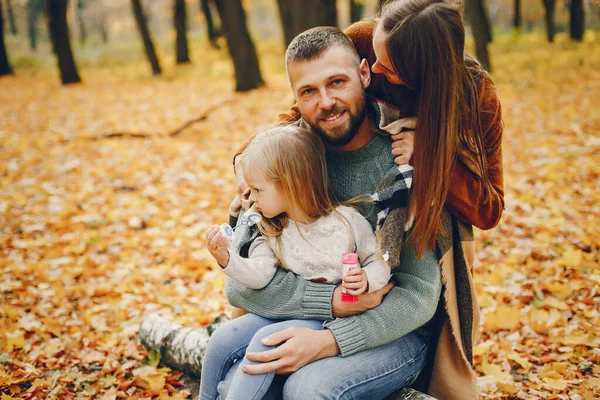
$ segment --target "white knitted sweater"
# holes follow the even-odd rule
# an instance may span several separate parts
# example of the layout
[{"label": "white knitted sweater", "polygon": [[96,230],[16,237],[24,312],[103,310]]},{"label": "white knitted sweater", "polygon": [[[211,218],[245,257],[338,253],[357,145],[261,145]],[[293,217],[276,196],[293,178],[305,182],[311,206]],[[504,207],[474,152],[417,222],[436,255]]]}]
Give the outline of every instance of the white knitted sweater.
[{"label": "white knitted sweater", "polygon": [[333,213],[310,224],[302,224],[291,221],[281,234],[281,248],[277,252],[281,258],[279,263],[273,250],[277,245],[275,241],[259,237],[255,240],[249,250],[249,258],[244,258],[230,251],[230,261],[223,270],[227,275],[241,284],[253,289],[261,289],[271,281],[279,264],[283,267],[309,280],[334,284],[340,282],[342,271],[342,254],[346,252],[357,252],[361,267],[366,271],[369,284],[369,292],[382,288],[389,281],[390,271],[379,255],[375,236],[369,223],[355,208],[340,206]]}]

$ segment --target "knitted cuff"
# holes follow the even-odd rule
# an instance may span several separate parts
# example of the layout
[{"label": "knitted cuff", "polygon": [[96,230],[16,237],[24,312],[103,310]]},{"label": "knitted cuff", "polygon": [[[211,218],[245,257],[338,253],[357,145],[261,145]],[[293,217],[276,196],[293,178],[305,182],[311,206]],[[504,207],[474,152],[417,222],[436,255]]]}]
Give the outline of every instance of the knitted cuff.
[{"label": "knitted cuff", "polygon": [[366,341],[360,323],[355,318],[350,317],[346,318],[338,318],[332,321],[325,322],[324,327],[330,330],[333,334],[340,350],[341,356],[345,357],[366,349]]},{"label": "knitted cuff", "polygon": [[333,320],[332,311],[332,304],[333,292],[335,288],[335,285],[331,285],[320,283],[308,282],[306,288],[304,296],[302,300],[302,308],[306,319],[327,320]]}]

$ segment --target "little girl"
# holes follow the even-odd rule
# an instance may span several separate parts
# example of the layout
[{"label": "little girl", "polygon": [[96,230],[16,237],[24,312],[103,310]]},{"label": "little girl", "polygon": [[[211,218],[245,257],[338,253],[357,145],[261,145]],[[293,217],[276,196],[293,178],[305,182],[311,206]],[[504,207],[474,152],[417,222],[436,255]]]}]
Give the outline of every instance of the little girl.
[{"label": "little girl", "polygon": [[[331,284],[339,284],[342,273],[342,253],[355,252],[362,267],[351,272],[343,278],[343,285],[349,295],[356,295],[381,289],[390,279],[390,269],[378,254],[376,238],[368,221],[354,208],[342,205],[334,199],[328,179],[324,146],[316,134],[295,126],[279,126],[267,132],[257,135],[240,156],[241,171],[251,191],[250,200],[254,202],[253,208],[264,217],[257,225],[261,235],[252,242],[246,259],[228,250],[228,241],[216,225],[207,230],[206,246],[227,275],[241,284],[254,289],[261,289],[270,282],[279,265],[309,280]],[[271,334],[293,326],[322,330],[323,321],[307,320],[291,320],[285,321],[266,319],[250,313],[229,322],[215,331],[210,339],[203,362],[200,392],[200,399],[205,400],[218,398],[217,386],[237,359],[242,366],[256,363],[243,358],[246,352],[259,352],[269,349],[260,341]],[[274,372],[260,375],[245,374],[240,367],[235,373],[227,399],[261,399],[267,391],[274,377]]]}]

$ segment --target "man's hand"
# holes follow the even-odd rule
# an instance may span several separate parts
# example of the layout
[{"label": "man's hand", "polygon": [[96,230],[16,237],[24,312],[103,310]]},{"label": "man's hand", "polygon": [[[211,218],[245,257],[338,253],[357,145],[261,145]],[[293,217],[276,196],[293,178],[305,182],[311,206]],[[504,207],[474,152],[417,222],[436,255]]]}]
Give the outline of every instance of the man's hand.
[{"label": "man's hand", "polygon": [[398,165],[408,164],[413,153],[414,147],[414,131],[411,130],[407,131],[402,131],[396,134],[391,135],[393,140],[392,147],[392,155],[395,157],[394,162]]},{"label": "man's hand", "polygon": [[278,374],[291,374],[306,365],[323,358],[335,356],[340,352],[332,332],[326,329],[320,331],[307,328],[289,328],[273,334],[263,340],[263,344],[269,346],[275,346],[281,344],[279,347],[267,351],[256,353],[247,353],[246,356],[251,361],[261,362],[262,364],[243,366],[242,371],[249,374],[262,374],[275,371]]},{"label": "man's hand", "polygon": [[345,303],[341,301],[341,292],[342,286],[339,286],[334,290],[332,302],[332,313],[334,318],[345,317],[355,315],[376,307],[380,305],[384,297],[394,286],[394,282],[390,282],[380,289],[376,291],[358,296],[358,302],[352,303]]}]

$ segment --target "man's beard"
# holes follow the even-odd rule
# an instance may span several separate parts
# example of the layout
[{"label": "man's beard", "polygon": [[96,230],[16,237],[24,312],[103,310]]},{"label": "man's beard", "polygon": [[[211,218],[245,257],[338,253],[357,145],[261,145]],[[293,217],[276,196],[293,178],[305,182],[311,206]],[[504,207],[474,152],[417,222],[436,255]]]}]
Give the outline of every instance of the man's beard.
[{"label": "man's beard", "polygon": [[350,115],[350,122],[347,128],[340,126],[329,132],[329,133],[322,129],[316,124],[313,127],[311,124],[311,129],[322,139],[325,144],[334,147],[338,147],[343,146],[351,142],[356,135],[366,116],[366,106],[364,100],[363,100],[360,114],[356,115],[352,115],[349,109],[343,109],[337,106],[331,110],[320,114],[317,119],[318,122],[329,115],[333,115],[337,113],[346,112]]}]

